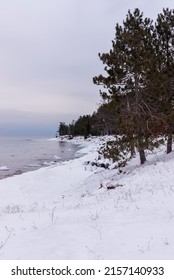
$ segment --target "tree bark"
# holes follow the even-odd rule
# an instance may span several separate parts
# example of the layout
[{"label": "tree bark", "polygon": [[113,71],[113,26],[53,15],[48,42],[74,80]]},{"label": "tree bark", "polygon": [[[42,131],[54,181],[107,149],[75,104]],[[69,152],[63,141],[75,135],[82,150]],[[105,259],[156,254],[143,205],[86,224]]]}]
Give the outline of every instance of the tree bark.
[{"label": "tree bark", "polygon": [[131,157],[132,159],[135,155],[135,147],[133,139],[131,142]]},{"label": "tree bark", "polygon": [[172,138],[172,133],[170,133],[168,134],[167,145],[167,154],[171,152],[172,152],[172,140],[173,136]]},{"label": "tree bark", "polygon": [[140,149],[139,151],[140,161],[141,164],[144,164],[146,160],[145,153],[144,149]]},{"label": "tree bark", "polygon": [[[135,74],[135,102],[136,106],[135,109],[137,117],[138,123],[137,131],[139,136],[141,134],[141,130],[142,128],[140,127],[139,110],[140,97],[140,93],[138,87],[138,76],[139,75]],[[142,164],[146,161],[145,152],[143,148],[143,145],[141,137],[139,137],[138,142],[138,147],[140,159],[140,163]]]},{"label": "tree bark", "polygon": [[142,164],[144,164],[146,160],[145,152],[144,148],[143,141],[142,139],[138,139],[138,148],[140,160],[141,165]]}]

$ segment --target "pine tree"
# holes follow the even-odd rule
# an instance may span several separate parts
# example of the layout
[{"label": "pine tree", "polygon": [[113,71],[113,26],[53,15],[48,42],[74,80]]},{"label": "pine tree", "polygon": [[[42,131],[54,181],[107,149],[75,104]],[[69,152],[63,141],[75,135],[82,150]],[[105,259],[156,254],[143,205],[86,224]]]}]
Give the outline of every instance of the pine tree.
[{"label": "pine tree", "polygon": [[60,122],[59,127],[57,133],[57,135],[61,136],[68,135],[69,135],[69,126],[64,123],[65,122]]},{"label": "pine tree", "polygon": [[174,106],[173,108],[174,102],[174,10],[170,10],[168,9],[163,9],[163,13],[159,14],[157,18],[155,26],[156,26],[156,32],[157,42],[156,47],[157,45],[156,52],[158,61],[157,63],[158,69],[157,67],[158,73],[157,72],[158,82],[158,90],[160,98],[158,99],[161,112],[162,113],[166,123],[165,132],[168,138],[167,143],[167,153],[170,153],[172,150],[172,136],[174,128]]},{"label": "pine tree", "polygon": [[135,145],[139,152],[141,165],[146,161],[144,150],[150,145],[150,141],[153,136],[149,129],[148,122],[149,118],[151,120],[153,116],[153,111],[149,105],[148,100],[146,97],[150,69],[152,68],[154,52],[153,47],[153,28],[152,21],[147,18],[143,19],[143,13],[140,12],[139,9],[135,9],[132,14],[129,10],[122,27],[118,23],[116,26],[116,32],[114,40],[112,42],[112,48],[109,53],[99,54],[99,56],[104,65],[106,65],[104,69],[107,74],[107,78],[102,75],[92,78],[95,84],[103,86],[105,90],[101,92],[102,99],[112,101],[115,105],[115,109],[117,113],[117,126],[119,129],[120,134],[124,135],[124,142],[126,135],[128,146],[133,150]]},{"label": "pine tree", "polygon": [[92,125],[92,134],[96,131],[98,135],[112,135],[116,133],[115,115],[115,111],[112,105],[112,102],[108,103],[105,103],[99,106],[99,107],[96,112],[92,115],[92,121],[91,119]]}]

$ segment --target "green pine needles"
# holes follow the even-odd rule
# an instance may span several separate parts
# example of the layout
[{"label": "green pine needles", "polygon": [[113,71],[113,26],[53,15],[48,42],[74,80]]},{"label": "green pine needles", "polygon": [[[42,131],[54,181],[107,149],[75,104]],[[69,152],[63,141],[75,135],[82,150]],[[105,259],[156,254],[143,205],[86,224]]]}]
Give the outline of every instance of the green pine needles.
[{"label": "green pine needles", "polygon": [[126,160],[134,155],[135,150],[138,149],[141,165],[146,161],[145,149],[152,149],[160,144],[159,137],[167,136],[167,153],[172,152],[172,136],[174,128],[174,30],[174,10],[164,9],[162,13],[158,15],[155,23],[149,18],[144,18],[143,13],[137,8],[132,12],[129,10],[122,25],[116,24],[115,31],[115,37],[112,43],[112,49],[107,53],[99,54],[100,59],[104,65],[104,70],[106,75],[100,75],[93,78],[94,84],[104,87],[100,92],[102,99],[111,106],[115,113],[115,123],[118,136],[114,142],[108,143],[103,152],[106,157],[110,157],[117,161],[122,160],[124,165]]}]

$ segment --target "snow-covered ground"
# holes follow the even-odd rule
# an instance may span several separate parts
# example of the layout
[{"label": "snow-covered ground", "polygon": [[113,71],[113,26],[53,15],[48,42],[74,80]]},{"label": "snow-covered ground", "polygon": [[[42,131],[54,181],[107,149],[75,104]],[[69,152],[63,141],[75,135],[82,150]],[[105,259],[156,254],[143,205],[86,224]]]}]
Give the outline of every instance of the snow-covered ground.
[{"label": "snow-covered ground", "polygon": [[[103,140],[98,138],[85,140],[79,139],[72,140],[84,146],[80,151],[82,156],[73,160],[1,180],[0,185],[0,259],[105,259],[174,259],[174,154],[165,155],[164,149],[155,154],[148,155],[148,160],[143,166],[139,166],[139,159],[135,158],[124,168],[122,174],[115,169],[108,170],[87,164],[98,158],[97,150]],[[115,187],[115,189],[108,189],[108,187]]]}]

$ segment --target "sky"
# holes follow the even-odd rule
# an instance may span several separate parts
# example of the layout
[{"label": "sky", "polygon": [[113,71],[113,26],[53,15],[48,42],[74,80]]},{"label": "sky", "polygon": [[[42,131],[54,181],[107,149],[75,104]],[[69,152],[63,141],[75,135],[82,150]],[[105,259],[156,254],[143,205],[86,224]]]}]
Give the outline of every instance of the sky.
[{"label": "sky", "polygon": [[54,137],[60,121],[68,123],[82,115],[87,114],[92,114],[97,108],[101,102],[98,87],[91,82],[93,77],[102,73],[103,66],[98,56],[99,52],[106,52],[110,50],[111,46],[111,42],[114,38],[115,26],[117,22],[121,24],[126,16],[128,9],[133,10],[138,7],[144,14],[144,16],[156,19],[157,14],[161,12],[164,6],[173,9],[172,0],[86,0],[32,0],[28,1],[20,0],[0,0],[0,117],[0,136],[47,136]]}]

